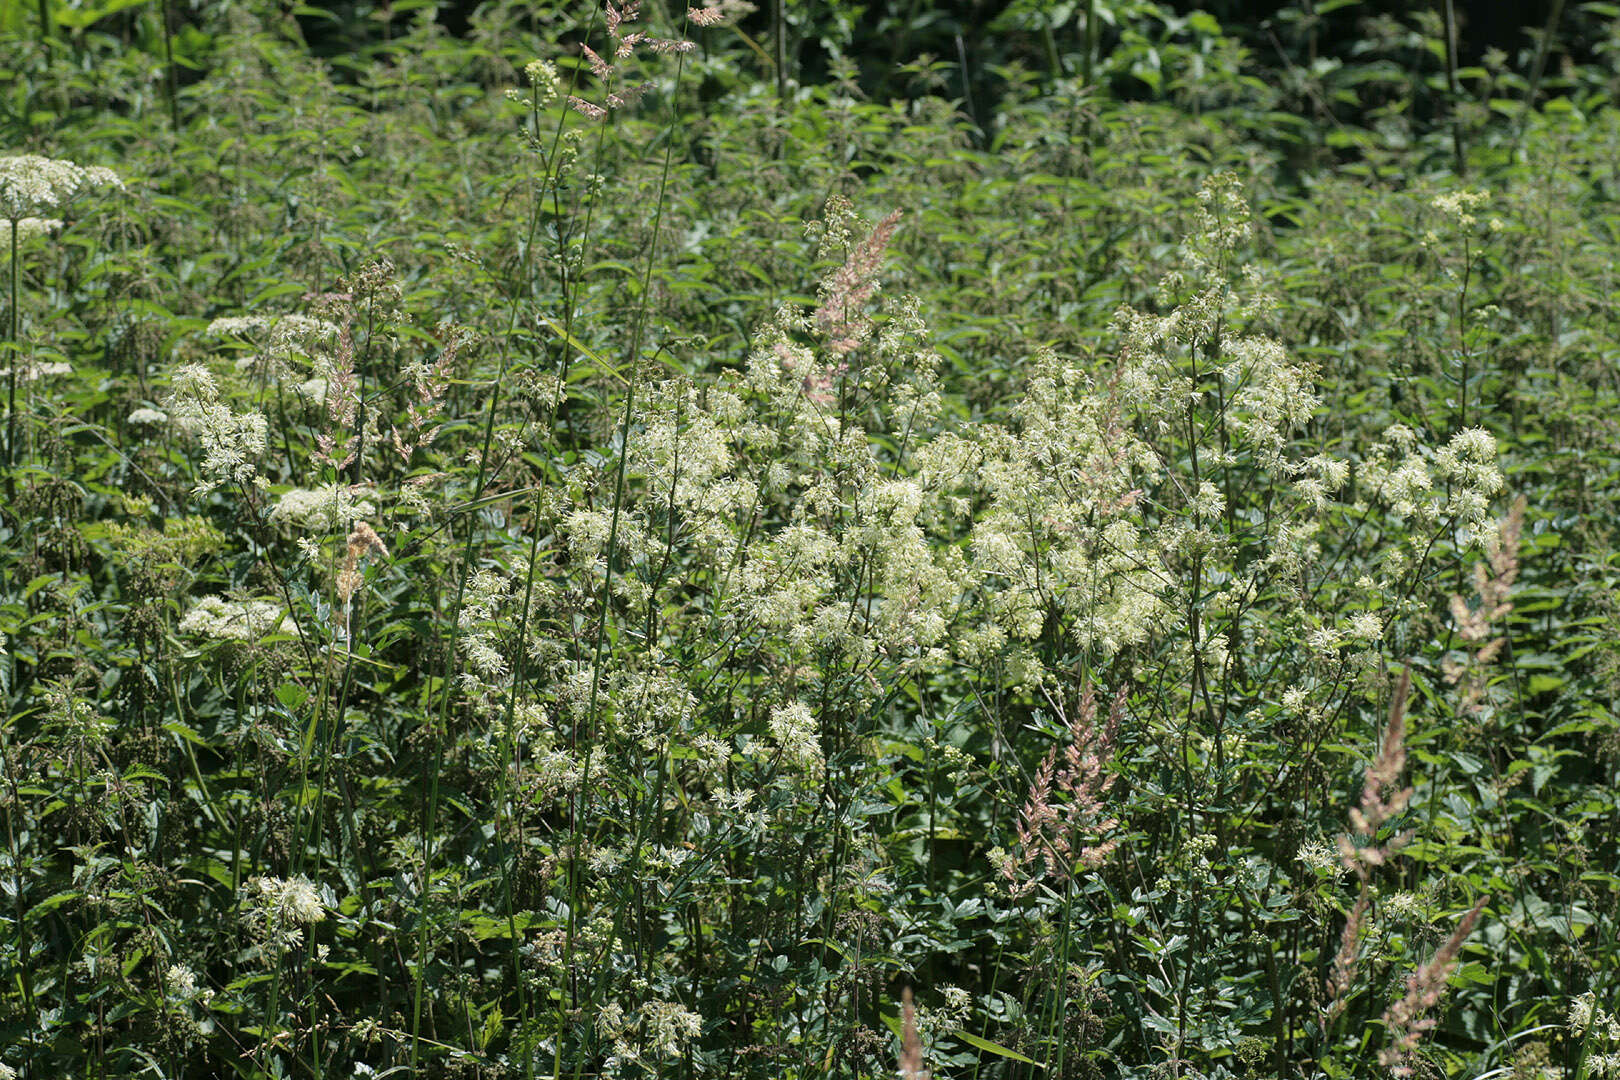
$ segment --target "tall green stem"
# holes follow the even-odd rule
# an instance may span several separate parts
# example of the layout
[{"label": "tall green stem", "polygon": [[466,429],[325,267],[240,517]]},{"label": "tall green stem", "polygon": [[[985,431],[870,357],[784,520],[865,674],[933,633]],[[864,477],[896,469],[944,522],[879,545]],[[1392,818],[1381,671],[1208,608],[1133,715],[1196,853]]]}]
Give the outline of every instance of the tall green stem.
[{"label": "tall green stem", "polygon": [[18,264],[19,222],[15,217],[10,220],[10,315],[7,342],[7,427],[6,450],[6,493],[9,502],[15,499],[16,436],[16,393],[21,355],[19,335],[19,268]]},{"label": "tall green stem", "polygon": [[[605,554],[605,574],[596,618],[591,683],[585,719],[588,726],[582,776],[589,777],[596,740],[594,735],[600,691],[603,653],[607,635],[607,620],[610,607],[628,456],[628,448],[633,418],[638,365],[643,345],[652,273],[655,266],[674,148],[672,130],[665,142],[665,151],[639,300],[627,356],[627,385],[624,411],[621,424],[611,521]],[[576,836],[569,874],[570,890],[577,889],[580,873],[577,853],[581,847],[577,836],[584,831],[584,801],[581,797],[581,811],[575,823]],[[574,921],[578,907],[578,896],[570,891],[570,928],[565,949],[570,963],[574,942]],[[684,66],[684,55],[678,59],[674,83],[678,89]],[[559,1031],[558,1044],[560,1049],[563,1034]]]},{"label": "tall green stem", "polygon": [[[474,547],[477,530],[470,521],[462,555],[462,567],[452,608],[451,634],[444,659],[445,671],[439,710],[433,724],[427,797],[420,839],[422,866],[418,908],[419,926],[417,964],[414,975],[411,1036],[410,1069],[411,1076],[420,1076],[418,1069],[421,1043],[420,1026],[428,959],[428,942],[432,893],[433,839],[440,796],[440,785],[444,756],[444,741],[455,684],[454,669],[461,628],[459,616],[472,568]],[[507,374],[505,357],[490,397],[473,501],[481,497],[489,478],[489,465],[501,386]]]}]

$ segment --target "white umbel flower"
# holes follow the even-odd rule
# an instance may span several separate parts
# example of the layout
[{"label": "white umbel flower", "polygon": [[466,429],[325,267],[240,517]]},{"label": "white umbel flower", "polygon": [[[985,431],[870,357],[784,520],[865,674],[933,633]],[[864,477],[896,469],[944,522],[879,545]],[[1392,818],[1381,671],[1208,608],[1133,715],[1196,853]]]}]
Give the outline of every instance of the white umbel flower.
[{"label": "white umbel flower", "polygon": [[182,633],[215,639],[251,642],[271,633],[291,634],[296,632],[296,626],[279,601],[267,598],[238,601],[228,601],[218,596],[206,596],[199,600],[181,621],[179,628]]},{"label": "white umbel flower", "polygon": [[82,167],[73,162],[29,154],[0,157],[0,218],[15,222],[37,218],[59,209],[85,190],[110,187],[122,190],[124,185],[111,170],[100,167]]}]

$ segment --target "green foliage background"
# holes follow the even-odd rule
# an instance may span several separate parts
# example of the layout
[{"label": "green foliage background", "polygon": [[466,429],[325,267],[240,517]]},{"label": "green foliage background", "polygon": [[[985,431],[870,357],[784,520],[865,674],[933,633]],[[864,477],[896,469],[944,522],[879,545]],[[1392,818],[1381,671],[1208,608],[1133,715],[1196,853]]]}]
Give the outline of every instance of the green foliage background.
[{"label": "green foliage background", "polygon": [[[1617,11],[1591,3],[1475,64],[1447,41],[1444,6],[1403,16],[1350,4],[1286,7],[1262,27],[1146,4],[1007,5],[952,56],[960,26],[929,6],[788,5],[784,50],[770,8],[709,28],[649,3],[631,28],[697,47],[616,57],[602,9],[485,2],[453,36],[427,6],[47,2],[0,13],[0,124],[6,151],[111,167],[127,188],[77,197],[51,233],[5,239],[6,496],[0,514],[0,1067],[24,1076],[865,1076],[894,1072],[901,1045],[900,986],[916,988],[922,1049],[934,1076],[1191,1077],[1620,1076],[1620,1041],[1607,1026],[1620,996],[1620,643],[1620,347],[1615,328],[1620,116],[1613,107]],[[1373,834],[1350,818],[1403,700],[1406,806]],[[1379,1060],[1404,1034],[1390,1008],[1481,902],[1408,1058]],[[645,83],[641,99],[598,117],[563,103]],[[1501,558],[1499,521],[1523,500],[1515,562]],[[1360,881],[1337,842],[1390,854]],[[320,317],[343,332],[291,332],[288,316]],[[325,515],[285,509],[324,488]],[[619,65],[603,80],[580,44]]]}]

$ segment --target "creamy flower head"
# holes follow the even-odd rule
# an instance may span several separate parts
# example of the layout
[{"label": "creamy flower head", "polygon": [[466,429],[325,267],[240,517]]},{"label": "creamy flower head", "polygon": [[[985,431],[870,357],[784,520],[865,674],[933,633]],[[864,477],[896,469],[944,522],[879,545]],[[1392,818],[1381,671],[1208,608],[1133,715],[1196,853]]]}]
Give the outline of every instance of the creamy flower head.
[{"label": "creamy flower head", "polygon": [[183,964],[172,964],[164,971],[164,981],[167,996],[171,1001],[184,1002],[199,1000],[205,1002],[212,996],[210,991],[200,985],[197,974]]},{"label": "creamy flower head", "polygon": [[[73,372],[72,364],[60,361],[40,361],[30,363],[26,362],[16,369],[17,382],[29,382],[44,378],[66,375]],[[0,369],[0,378],[8,378],[13,374],[13,368]]]},{"label": "creamy flower head", "polygon": [[649,1050],[660,1056],[673,1057],[683,1052],[687,1043],[701,1034],[702,1025],[700,1016],[673,1002],[654,1001],[644,1004],[640,1010],[644,1036]]},{"label": "creamy flower head", "polygon": [[256,641],[271,633],[296,634],[296,626],[280,601],[268,598],[228,601],[218,596],[206,596],[199,600],[181,621],[179,628],[182,633],[219,640]]},{"label": "creamy flower head", "polygon": [[249,927],[266,945],[280,951],[294,948],[303,943],[303,928],[323,921],[326,917],[326,909],[313,882],[302,874],[285,879],[267,876],[254,878],[242,886]]},{"label": "creamy flower head", "polygon": [[369,498],[374,492],[363,486],[343,485],[333,483],[314,489],[294,488],[282,495],[268,517],[272,523],[289,525],[300,528],[327,531],[347,526],[356,521],[376,516],[376,506]]},{"label": "creamy flower head", "polygon": [[17,218],[12,223],[16,231],[19,242],[25,242],[35,237],[47,235],[60,229],[63,223],[60,219],[31,217]]},{"label": "creamy flower head", "polygon": [[288,921],[302,925],[312,924],[324,920],[326,913],[312,882],[301,874],[288,879],[262,877],[255,880],[261,902],[268,908],[272,908]]},{"label": "creamy flower head", "polygon": [[1453,219],[1462,227],[1469,227],[1477,223],[1476,211],[1490,201],[1490,191],[1461,190],[1453,193],[1443,193],[1432,199],[1432,207],[1442,214]]},{"label": "creamy flower head", "polygon": [[82,167],[70,161],[28,154],[0,157],[0,217],[12,221],[38,218],[64,206],[86,189],[104,188],[124,189],[121,180],[111,170],[101,167]]},{"label": "creamy flower head", "polygon": [[218,337],[250,339],[265,344],[273,351],[286,351],[303,348],[333,339],[339,334],[339,328],[331,322],[294,313],[229,316],[214,319],[207,328],[207,334]]},{"label": "creamy flower head", "polygon": [[206,455],[200,469],[203,479],[196,490],[202,494],[226,482],[247,482],[256,474],[256,459],[265,451],[268,429],[267,420],[259,413],[237,414],[219,400],[219,388],[211,372],[200,364],[188,364],[177,369],[171,377],[172,394],[168,402],[168,414],[180,429],[197,438]]},{"label": "creamy flower head", "polygon": [[772,708],[768,729],[787,760],[805,766],[819,765],[822,759],[819,741],[819,726],[809,707],[799,700]]},{"label": "creamy flower head", "polygon": [[535,93],[535,104],[540,107],[545,107],[557,99],[560,94],[561,80],[554,65],[547,60],[537,59],[528,63],[524,69],[524,73]]}]

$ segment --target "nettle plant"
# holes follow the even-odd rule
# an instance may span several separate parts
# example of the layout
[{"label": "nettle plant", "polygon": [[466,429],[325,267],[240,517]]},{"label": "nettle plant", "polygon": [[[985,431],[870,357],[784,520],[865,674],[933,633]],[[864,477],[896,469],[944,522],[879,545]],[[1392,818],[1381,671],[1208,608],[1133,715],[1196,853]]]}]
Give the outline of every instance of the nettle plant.
[{"label": "nettle plant", "polygon": [[[1104,1018],[1153,1032],[1164,1065],[1180,1076],[1222,1068],[1240,1044],[1283,1067],[1336,1050],[1315,1024],[1337,937],[1300,848],[1329,827],[1334,765],[1323,747],[1389,697],[1384,651],[1430,603],[1421,586],[1437,545],[1481,526],[1499,481],[1488,436],[1468,430],[1436,450],[1397,428],[1360,461],[1339,460],[1311,442],[1311,374],[1263,331],[1268,304],[1234,262],[1247,234],[1247,207],[1230,177],[1208,183],[1184,273],[1165,282],[1166,314],[1122,313],[1118,365],[1097,377],[1045,355],[1006,425],[958,425],[941,412],[931,351],[914,301],[868,312],[896,216],[867,229],[836,199],[817,229],[830,267],[809,315],[787,308],[762,332],[745,374],[713,380],[630,372],[614,456],[568,469],[539,496],[526,556],[510,551],[473,577],[459,610],[462,699],[486,734],[469,748],[469,768],[497,770],[499,858],[513,876],[512,911],[547,912],[513,962],[530,987],[527,1052],[596,1056],[614,1068],[654,1069],[676,1051],[708,1055],[694,1011],[728,1018],[727,1040],[864,1067],[881,1057],[882,953],[899,932],[891,897],[905,874],[874,828],[892,778],[907,766],[884,742],[929,693],[977,700],[992,775],[1017,775],[1025,725],[1057,740],[1031,779],[1009,844],[991,860],[1026,931],[1007,934],[1020,989],[1009,996],[992,974],[993,1014],[1015,1025],[1017,1051],[1058,1063],[1108,1050],[1065,1012],[1076,991]],[[1102,722],[1093,683],[1119,686]]]},{"label": "nettle plant", "polygon": [[[893,888],[893,873],[869,823],[888,806],[877,794],[894,769],[879,740],[904,688],[949,661],[941,647],[960,601],[961,556],[919,524],[939,497],[908,474],[911,455],[937,425],[936,364],[914,302],[900,301],[880,320],[867,310],[897,214],[870,230],[837,198],[818,227],[820,252],[832,264],[811,314],[785,307],[758,336],[745,373],[715,380],[641,374],[613,469],[579,470],[544,507],[560,538],[543,572],[489,581],[490,603],[533,602],[540,612],[526,638],[511,641],[512,618],[485,640],[509,642],[526,672],[498,733],[510,742],[513,830],[518,847],[542,851],[559,912],[542,956],[571,983],[568,1018],[581,1002],[612,1002],[592,1029],[571,1021],[557,1036],[560,1054],[605,1053],[607,1065],[653,1067],[676,1048],[658,1033],[679,1002],[701,1000],[734,1046],[774,1046],[867,1067],[889,1054],[871,1027],[885,998],[836,958],[876,947],[893,932],[873,900]],[[678,1042],[699,1054],[696,1019]],[[494,664],[479,677],[502,685],[506,672]]]}]

